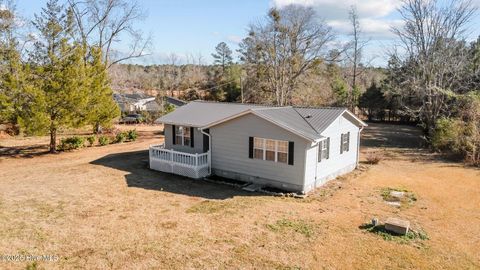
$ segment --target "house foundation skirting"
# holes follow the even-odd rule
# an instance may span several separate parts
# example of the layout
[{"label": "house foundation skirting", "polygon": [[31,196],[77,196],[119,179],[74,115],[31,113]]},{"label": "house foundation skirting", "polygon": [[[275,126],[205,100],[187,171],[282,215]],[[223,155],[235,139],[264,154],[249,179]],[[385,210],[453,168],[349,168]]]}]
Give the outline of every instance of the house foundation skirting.
[{"label": "house foundation skirting", "polygon": [[355,170],[356,166],[356,163],[352,163],[352,164],[333,172],[321,177],[318,177],[315,182],[306,185],[304,188],[307,192],[312,190],[325,184],[329,181],[334,179],[341,175],[343,175]]},{"label": "house foundation skirting", "polygon": [[212,173],[218,176],[227,178],[231,179],[240,180],[240,181],[254,183],[263,185],[276,188],[287,191],[304,193],[303,190],[303,186],[295,184],[287,183],[275,180],[263,178],[243,173],[236,172],[225,170],[220,169],[212,168]]}]

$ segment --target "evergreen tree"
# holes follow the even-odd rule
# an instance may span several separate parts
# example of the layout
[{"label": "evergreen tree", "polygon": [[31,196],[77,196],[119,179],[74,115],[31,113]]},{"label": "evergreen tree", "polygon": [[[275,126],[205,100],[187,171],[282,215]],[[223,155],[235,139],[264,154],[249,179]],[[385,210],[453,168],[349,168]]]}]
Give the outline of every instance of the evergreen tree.
[{"label": "evergreen tree", "polygon": [[7,49],[6,47],[2,52],[4,63],[1,76],[0,87],[0,122],[4,122],[12,124],[17,124],[18,117],[23,114],[27,113],[25,110],[25,102],[28,102],[29,98],[28,94],[31,90],[32,85],[30,83],[29,79],[30,69],[21,62],[20,55],[16,47],[16,43],[12,42]]},{"label": "evergreen tree", "polygon": [[85,113],[88,100],[88,84],[84,59],[85,51],[84,47],[74,43],[69,43],[69,37],[72,30],[72,21],[68,12],[59,5],[57,0],[49,0],[40,15],[35,15],[34,25],[41,34],[41,38],[35,44],[35,48],[31,60],[34,67],[35,84],[31,96],[34,100],[28,103],[30,113],[21,117],[20,123],[30,133],[39,133],[48,132],[50,136],[50,152],[56,152],[56,136],[59,129],[70,127],[77,127],[86,123]]},{"label": "evergreen tree", "polygon": [[221,42],[215,47],[216,53],[211,54],[214,59],[214,64],[217,65],[221,66],[222,70],[222,75],[225,74],[226,69],[232,64],[233,57],[232,56],[232,52],[231,50],[225,42]]},{"label": "evergreen tree", "polygon": [[88,117],[88,123],[92,125],[94,133],[98,133],[101,126],[107,127],[111,125],[113,119],[120,116],[120,109],[114,101],[113,98],[113,92],[109,85],[109,83],[106,65],[102,62],[102,52],[100,48],[94,47],[91,50],[91,62],[88,66],[88,73],[87,75],[90,81],[89,86]]},{"label": "evergreen tree", "polygon": [[385,98],[383,93],[376,83],[372,82],[371,86],[363,93],[359,100],[359,107],[367,110],[368,118],[370,122],[374,117],[378,118],[383,117],[383,113],[385,109],[387,104],[387,100]]},{"label": "evergreen tree", "polygon": [[12,125],[16,130],[19,117],[28,113],[26,104],[32,100],[31,95],[32,89],[30,68],[22,62],[16,33],[18,25],[14,22],[19,18],[17,18],[14,5],[8,2],[6,7],[0,11],[0,101],[0,123],[7,123]]},{"label": "evergreen tree", "polygon": [[241,81],[242,67],[237,64],[236,64],[229,66],[226,76],[223,88],[224,88],[225,96],[225,101],[230,102],[235,102],[240,100],[241,98]]},{"label": "evergreen tree", "polygon": [[342,78],[338,77],[335,77],[331,83],[331,87],[335,95],[336,99],[336,106],[342,106],[346,107],[348,105],[349,95],[348,86],[346,82]]}]

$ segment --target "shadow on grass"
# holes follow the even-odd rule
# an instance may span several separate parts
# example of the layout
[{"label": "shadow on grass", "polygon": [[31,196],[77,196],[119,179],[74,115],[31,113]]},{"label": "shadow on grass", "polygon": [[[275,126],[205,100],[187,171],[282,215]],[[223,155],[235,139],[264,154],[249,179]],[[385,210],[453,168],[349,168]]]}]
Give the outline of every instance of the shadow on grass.
[{"label": "shadow on grass", "polygon": [[369,125],[362,133],[361,146],[366,147],[378,147],[401,148],[415,148],[420,149],[424,147],[425,143],[422,138],[423,134],[421,130],[418,128],[410,126],[390,124],[378,123],[368,123]]},{"label": "shadow on grass", "polygon": [[235,187],[199,180],[192,179],[176,175],[155,171],[148,168],[148,163],[149,153],[147,149],[142,151],[126,152],[122,153],[110,154],[91,162],[91,164],[103,166],[120,170],[128,173],[125,178],[128,187],[142,188],[144,189],[162,191],[185,195],[210,199],[225,199],[232,198],[236,196],[256,196],[260,193],[247,192]]},{"label": "shadow on grass", "polygon": [[30,158],[47,154],[49,153],[48,145],[40,145],[18,146],[14,146],[10,147],[2,146],[0,144],[0,157],[4,156],[7,157],[13,157]]}]

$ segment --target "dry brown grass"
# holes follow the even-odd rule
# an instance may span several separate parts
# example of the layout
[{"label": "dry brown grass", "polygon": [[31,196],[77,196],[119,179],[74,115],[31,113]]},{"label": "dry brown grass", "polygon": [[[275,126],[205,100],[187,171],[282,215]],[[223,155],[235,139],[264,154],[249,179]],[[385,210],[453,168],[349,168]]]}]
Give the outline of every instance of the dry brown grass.
[{"label": "dry brown grass", "polygon": [[[73,152],[27,158],[3,158],[0,166],[0,254],[54,254],[61,257],[58,262],[38,262],[38,268],[53,269],[85,268],[90,269],[193,269],[254,269],[396,269],[474,269],[480,267],[480,206],[480,171],[455,164],[418,157],[414,163],[409,152],[400,151],[375,166],[363,165],[362,170],[328,183],[306,199],[284,198],[244,192],[237,188],[201,181],[197,181],[151,171],[146,168],[148,145],[161,142],[161,137],[148,130],[138,128],[141,136],[137,142],[89,148]],[[422,228],[429,236],[420,246],[410,242],[388,241],[381,236],[358,228],[374,216],[382,220],[394,216],[410,220],[414,228]],[[388,206],[378,192],[384,187],[401,187],[415,193],[417,201],[407,209]],[[27,262],[0,262],[0,269],[25,269]]]}]

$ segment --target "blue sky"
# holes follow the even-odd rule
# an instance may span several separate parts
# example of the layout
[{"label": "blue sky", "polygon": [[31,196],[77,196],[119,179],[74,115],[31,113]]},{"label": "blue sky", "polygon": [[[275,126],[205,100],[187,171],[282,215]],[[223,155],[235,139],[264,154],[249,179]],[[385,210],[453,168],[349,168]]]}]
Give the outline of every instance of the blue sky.
[{"label": "blue sky", "polygon": [[[222,41],[226,41],[233,50],[237,49],[239,40],[246,35],[247,29],[249,23],[263,18],[270,7],[275,6],[280,7],[294,3],[313,7],[317,12],[335,31],[340,41],[345,39],[345,35],[349,33],[348,16],[348,10],[351,5],[356,5],[360,17],[360,21],[365,37],[370,39],[365,54],[365,60],[375,66],[382,66],[386,64],[385,51],[394,43],[394,38],[389,30],[390,26],[401,24],[396,11],[400,1],[395,0],[251,0],[137,0],[146,11],[146,18],[137,25],[146,34],[151,34],[153,39],[151,54],[136,62],[144,64],[165,63],[169,55],[175,53],[181,61],[186,62],[186,55],[191,54],[197,56],[202,54],[204,63],[209,64],[212,60],[211,55],[216,44]],[[25,17],[32,18],[34,13],[39,13],[47,0],[17,0],[17,9]],[[477,15],[472,23],[471,32],[469,37],[470,41],[480,34],[480,19]],[[128,41],[122,42],[121,46],[127,49]],[[476,4],[480,4],[480,0],[473,0]]]}]

